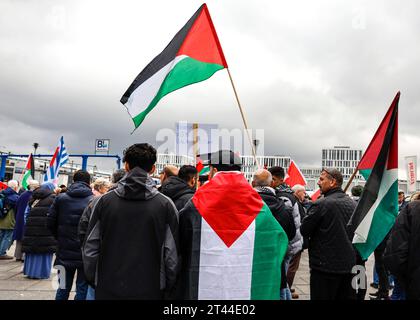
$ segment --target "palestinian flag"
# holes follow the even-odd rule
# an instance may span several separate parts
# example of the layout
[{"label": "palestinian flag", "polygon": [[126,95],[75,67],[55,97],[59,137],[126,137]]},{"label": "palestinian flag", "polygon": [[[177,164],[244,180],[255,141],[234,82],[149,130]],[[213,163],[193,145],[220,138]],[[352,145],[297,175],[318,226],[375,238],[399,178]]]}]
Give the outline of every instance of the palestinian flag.
[{"label": "palestinian flag", "polygon": [[202,160],[200,159],[198,159],[196,166],[197,171],[199,176],[201,175],[205,175],[209,173],[210,171],[210,170],[209,166],[205,166]]},{"label": "palestinian flag", "polygon": [[184,262],[180,282],[183,286],[183,299],[217,300],[233,299],[238,300],[261,299],[280,299],[281,263],[287,250],[288,242],[286,234],[258,193],[251,186],[240,172],[219,172],[208,183],[201,187],[180,214],[180,241],[181,253]]},{"label": "palestinian flag", "polygon": [[27,190],[28,188],[28,182],[30,177],[32,177],[32,179],[35,179],[35,170],[34,159],[32,153],[31,153],[28,158],[25,168],[26,171],[23,177],[22,182],[21,184],[23,188]]},{"label": "palestinian flag", "polygon": [[366,151],[359,163],[358,168],[360,172],[367,180],[365,187],[357,206],[350,220],[349,224],[355,228],[355,233],[353,242],[363,259],[367,259],[376,248],[383,240],[393,226],[396,217],[398,213],[398,105],[400,93],[398,92]]},{"label": "palestinian flag", "polygon": [[205,80],[211,77],[214,73],[227,67],[226,61],[206,4],[203,4],[195,13],[185,25],[175,36],[163,51],[148,64],[135,79],[123,96],[120,101],[125,105],[133,121],[136,128],[142,123],[146,116],[164,96],[176,90],[191,84]]}]

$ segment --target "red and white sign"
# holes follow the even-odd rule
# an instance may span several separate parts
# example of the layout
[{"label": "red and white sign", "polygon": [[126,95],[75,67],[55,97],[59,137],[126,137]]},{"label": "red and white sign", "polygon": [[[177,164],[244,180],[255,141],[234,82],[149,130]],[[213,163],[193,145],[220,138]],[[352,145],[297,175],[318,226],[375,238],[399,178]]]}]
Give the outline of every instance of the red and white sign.
[{"label": "red and white sign", "polygon": [[410,194],[416,192],[417,174],[417,156],[410,156],[405,158],[407,166],[407,190]]}]

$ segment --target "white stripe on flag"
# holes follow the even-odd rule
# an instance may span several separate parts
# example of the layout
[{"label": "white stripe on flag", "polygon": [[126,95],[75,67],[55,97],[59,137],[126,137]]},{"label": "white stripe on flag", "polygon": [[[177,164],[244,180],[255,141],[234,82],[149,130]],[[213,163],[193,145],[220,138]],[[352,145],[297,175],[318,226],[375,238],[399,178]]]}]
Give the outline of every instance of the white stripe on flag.
[{"label": "white stripe on flag", "polygon": [[251,296],[251,287],[254,245],[255,237],[255,220],[243,234],[228,248],[225,244],[204,219],[202,219],[201,233],[200,258],[198,300],[249,300]]},{"label": "white stripe on flag", "polygon": [[370,229],[373,218],[375,212],[382,200],[393,184],[398,178],[398,169],[393,169],[387,170],[385,168],[377,198],[376,200],[357,228],[354,235],[353,243],[366,243]]},{"label": "white stripe on flag", "polygon": [[130,115],[133,119],[147,108],[153,100],[157,94],[161,86],[169,72],[176,66],[178,62],[186,58],[186,55],[177,56],[177,57],[162,68],[133,91],[125,104]]}]

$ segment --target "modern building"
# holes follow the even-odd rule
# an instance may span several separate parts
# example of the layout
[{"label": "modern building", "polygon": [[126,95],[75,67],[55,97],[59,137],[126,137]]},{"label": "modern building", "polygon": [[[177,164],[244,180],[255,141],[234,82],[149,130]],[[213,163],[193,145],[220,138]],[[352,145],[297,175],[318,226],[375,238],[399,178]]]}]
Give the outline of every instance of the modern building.
[{"label": "modern building", "polygon": [[[362,157],[362,150],[357,149],[353,149],[348,146],[335,146],[329,149],[322,149],[322,161],[321,168],[332,167],[336,168],[342,172],[344,180],[348,180],[352,175],[354,171]],[[357,174],[354,179],[358,180],[363,179],[361,175]]]}]

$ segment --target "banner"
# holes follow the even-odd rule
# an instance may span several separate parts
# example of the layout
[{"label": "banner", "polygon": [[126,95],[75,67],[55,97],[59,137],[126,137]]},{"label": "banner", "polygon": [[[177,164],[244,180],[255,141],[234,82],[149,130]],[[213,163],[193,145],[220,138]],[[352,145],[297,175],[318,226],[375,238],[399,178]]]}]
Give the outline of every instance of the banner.
[{"label": "banner", "polygon": [[405,157],[407,169],[407,189],[408,193],[412,193],[416,192],[417,174],[417,156],[407,156],[409,157]]}]

